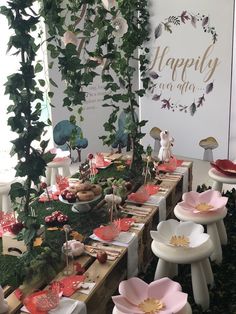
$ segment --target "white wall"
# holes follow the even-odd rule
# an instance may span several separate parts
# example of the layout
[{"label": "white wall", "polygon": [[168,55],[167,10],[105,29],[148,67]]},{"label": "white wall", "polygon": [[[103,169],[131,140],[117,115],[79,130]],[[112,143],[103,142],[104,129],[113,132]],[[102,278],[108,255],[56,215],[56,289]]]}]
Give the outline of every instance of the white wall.
[{"label": "white wall", "polygon": [[[214,159],[228,158],[231,84],[232,48],[233,0],[228,1],[218,0],[180,0],[176,2],[169,0],[153,0],[151,8],[152,39],[149,45],[152,51],[151,64],[150,68],[159,74],[159,78],[153,81],[157,84],[154,92],[141,100],[141,118],[149,121],[144,130],[147,134],[143,142],[145,146],[153,142],[148,133],[153,126],[157,126],[162,129],[168,129],[175,139],[173,151],[177,155],[181,155],[199,159],[203,158],[203,150],[199,145],[200,140],[211,136],[215,137],[219,144],[218,148],[214,150]],[[184,58],[184,62],[194,57],[194,65],[188,67],[184,73],[183,66],[179,65],[176,70],[170,69],[171,61],[166,61],[170,58],[179,59]],[[205,32],[202,26],[203,20],[197,20],[199,12],[201,19],[208,17],[209,21],[207,25],[215,28],[217,35],[217,42],[213,44],[211,33]],[[189,110],[192,103],[196,102],[204,94],[205,99],[204,103],[198,107],[194,115],[191,115]],[[178,17],[180,26],[170,22],[171,32],[167,31],[164,26],[169,18]],[[207,73],[214,62],[218,62],[211,78],[206,82]],[[155,39],[154,32],[159,23],[162,23],[162,34]],[[199,59],[200,63],[210,45],[204,66],[194,68]],[[179,85],[189,81],[190,87],[181,94]],[[170,109],[163,109],[163,99],[170,100]],[[207,94],[206,89],[208,83],[213,83],[214,89]],[[187,12],[188,19],[181,21],[180,16],[184,11]],[[162,95],[158,101],[152,99],[154,95]],[[166,47],[166,54],[162,57],[162,53]],[[160,49],[157,58],[155,59],[158,48]],[[195,25],[192,19],[195,15]],[[186,106],[186,113],[182,109]]]},{"label": "white wall", "polygon": [[233,57],[233,70],[232,85],[232,89],[231,108],[230,129],[230,136],[229,155],[229,159],[234,160],[236,159],[236,51],[235,53],[236,47],[236,20],[235,22],[236,16],[236,7],[234,4],[234,37],[233,52],[234,50]]}]

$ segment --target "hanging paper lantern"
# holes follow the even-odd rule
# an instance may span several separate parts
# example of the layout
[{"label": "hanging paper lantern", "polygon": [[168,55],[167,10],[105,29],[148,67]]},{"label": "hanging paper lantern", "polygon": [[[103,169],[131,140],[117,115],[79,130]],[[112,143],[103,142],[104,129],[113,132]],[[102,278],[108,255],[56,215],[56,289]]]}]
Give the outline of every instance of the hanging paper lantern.
[{"label": "hanging paper lantern", "polygon": [[102,2],[103,4],[106,9],[106,10],[110,11],[112,7],[113,9],[113,7],[117,8],[117,4],[116,0],[102,0]]},{"label": "hanging paper lantern", "polygon": [[74,33],[70,31],[66,31],[64,34],[63,39],[63,43],[64,41],[65,46],[70,43],[75,45],[76,46],[78,45],[79,41]]},{"label": "hanging paper lantern", "polygon": [[128,28],[128,25],[126,20],[122,17],[117,17],[112,21],[112,25],[114,28],[113,35],[118,38],[123,37],[123,35],[127,32]]}]

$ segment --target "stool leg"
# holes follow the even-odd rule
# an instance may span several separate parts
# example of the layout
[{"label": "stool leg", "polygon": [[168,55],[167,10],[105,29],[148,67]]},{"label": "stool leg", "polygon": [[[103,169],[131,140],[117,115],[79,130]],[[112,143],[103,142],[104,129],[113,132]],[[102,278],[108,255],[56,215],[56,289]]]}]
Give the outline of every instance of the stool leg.
[{"label": "stool leg", "polygon": [[216,191],[222,192],[223,184],[222,182],[214,181],[213,180],[213,184],[212,189],[214,190],[218,190]]},{"label": "stool leg", "polygon": [[192,286],[195,303],[201,305],[202,309],[205,310],[209,308],[209,294],[205,277],[204,273],[202,269],[202,265],[201,262],[191,263],[191,268]]},{"label": "stool leg", "polygon": [[5,213],[9,212],[10,210],[11,212],[11,206],[9,196],[7,194],[3,194],[2,197],[2,211]]},{"label": "stool leg", "polygon": [[226,245],[227,243],[227,235],[223,219],[221,220],[216,223],[218,231],[219,237],[220,237],[220,241],[222,245]]},{"label": "stool leg", "polygon": [[169,263],[169,277],[172,278],[178,275],[178,264],[174,263]]},{"label": "stool leg", "polygon": [[161,259],[160,257],[157,264],[156,272],[155,273],[154,280],[160,279],[164,277],[169,277],[169,273],[170,263]]},{"label": "stool leg", "polygon": [[50,185],[55,185],[56,183],[56,177],[58,174],[58,168],[52,168],[51,175],[51,180]]},{"label": "stool leg", "polygon": [[67,166],[62,167],[62,176],[65,177],[69,177],[71,175],[70,172],[69,166],[65,165]]},{"label": "stool leg", "polygon": [[202,267],[203,270],[205,275],[206,281],[206,283],[210,285],[212,288],[214,284],[214,278],[210,262],[208,258],[207,258],[201,261]]},{"label": "stool leg", "polygon": [[46,181],[47,185],[50,185],[51,183],[51,178],[52,168],[51,167],[47,167],[46,170]]},{"label": "stool leg", "polygon": [[210,236],[211,239],[213,243],[214,250],[211,256],[211,260],[214,261],[216,261],[217,264],[220,264],[222,261],[222,250],[219,236],[217,228],[215,223],[211,224],[208,224],[207,227],[207,232]]}]

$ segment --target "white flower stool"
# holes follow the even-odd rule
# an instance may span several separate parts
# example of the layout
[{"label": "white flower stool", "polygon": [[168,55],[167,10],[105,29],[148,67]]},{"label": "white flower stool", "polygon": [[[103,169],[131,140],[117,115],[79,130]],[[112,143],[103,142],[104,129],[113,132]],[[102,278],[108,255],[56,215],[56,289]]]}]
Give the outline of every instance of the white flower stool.
[{"label": "white flower stool", "polygon": [[178,274],[178,264],[191,264],[191,273],[193,294],[195,302],[201,306],[203,310],[209,309],[209,293],[207,284],[213,285],[214,280],[209,258],[213,251],[213,244],[208,234],[204,233],[204,229],[201,225],[190,222],[178,222],[177,220],[169,219],[171,220],[164,221],[158,224],[157,231],[151,231],[151,235],[153,239],[151,246],[153,254],[159,258],[155,274],[155,280],[165,277],[169,277],[171,278]]},{"label": "white flower stool", "polygon": [[233,185],[236,184],[236,176],[228,176],[218,171],[214,168],[211,168],[208,172],[209,177],[212,179],[213,179],[213,183],[212,188],[217,191],[222,192],[223,184],[229,184]]},{"label": "white flower stool", "polygon": [[221,244],[227,244],[227,235],[224,224],[223,220],[227,213],[226,206],[216,211],[212,211],[211,213],[207,212],[208,213],[202,213],[198,215],[188,210],[188,212],[181,207],[180,204],[177,204],[174,209],[174,213],[177,218],[182,221],[190,221],[207,226],[207,233],[209,234],[212,241],[214,250],[211,255],[211,260],[216,262],[219,265],[222,261],[222,249]]},{"label": "white flower stool", "polygon": [[64,177],[68,177],[71,175],[70,170],[71,159],[68,157],[61,160],[56,161],[52,161],[47,164],[46,173],[46,181],[48,185],[55,185],[56,183],[56,176],[59,175],[63,176]]}]

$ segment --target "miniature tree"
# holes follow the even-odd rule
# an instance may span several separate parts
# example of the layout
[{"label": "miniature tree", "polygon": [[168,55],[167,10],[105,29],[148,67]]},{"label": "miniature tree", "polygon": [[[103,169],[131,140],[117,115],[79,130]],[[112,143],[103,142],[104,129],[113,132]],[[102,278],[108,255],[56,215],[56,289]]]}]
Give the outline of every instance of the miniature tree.
[{"label": "miniature tree", "polygon": [[83,138],[82,131],[80,127],[72,123],[68,120],[63,120],[59,122],[58,122],[54,128],[53,133],[53,138],[56,145],[62,146],[66,144],[69,150],[74,149],[78,152],[78,161],[81,162],[81,149],[87,148],[88,144],[88,140],[85,138]]}]

